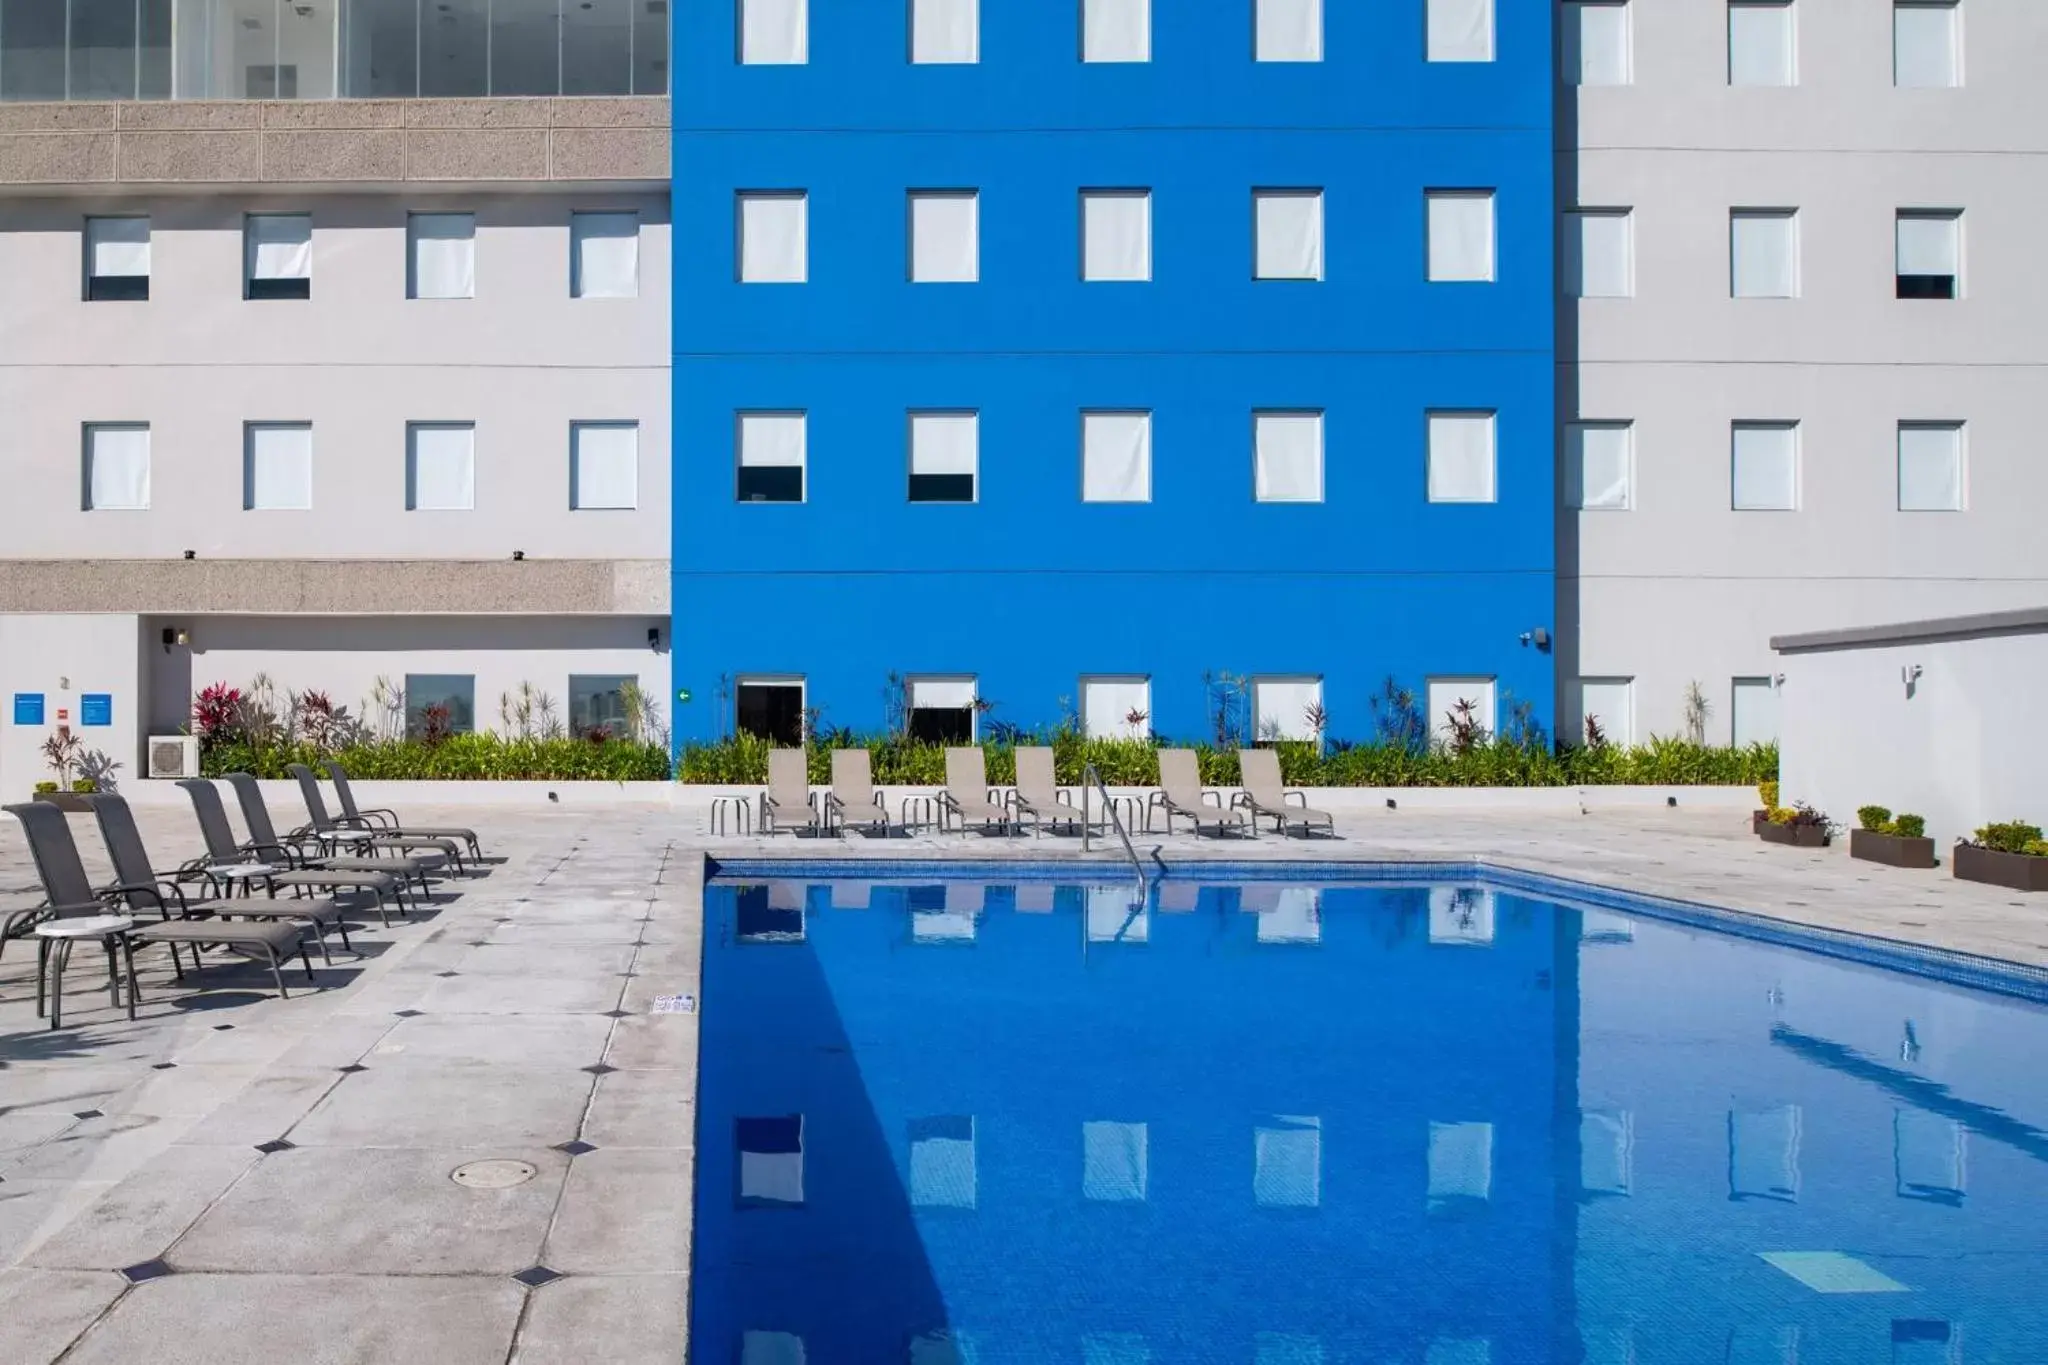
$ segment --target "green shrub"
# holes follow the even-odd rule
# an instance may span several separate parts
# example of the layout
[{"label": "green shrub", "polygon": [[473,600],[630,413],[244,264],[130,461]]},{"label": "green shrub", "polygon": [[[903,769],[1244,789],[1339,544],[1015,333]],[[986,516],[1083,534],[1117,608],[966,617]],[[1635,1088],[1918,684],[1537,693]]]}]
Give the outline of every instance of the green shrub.
[{"label": "green shrub", "polygon": [[1765,810],[1777,809],[1780,790],[1779,782],[1775,778],[1758,783],[1759,793]]},{"label": "green shrub", "polygon": [[38,794],[45,794],[54,793],[59,790],[58,785],[55,781],[46,780],[35,782],[33,791]]},{"label": "green shrub", "polygon": [[1860,829],[1868,832],[1883,833],[1892,833],[1892,813],[1888,808],[1875,805],[1868,805],[1858,808],[1857,815]]},{"label": "green shrub", "polygon": [[203,752],[202,771],[208,778],[239,771],[270,779],[286,778],[289,764],[303,763],[316,768],[323,758],[336,758],[352,778],[368,780],[543,780],[664,781],[672,775],[668,756],[662,746],[621,740],[544,739],[507,737],[488,732],[456,735],[431,744],[415,739],[373,741],[345,747],[328,755],[308,743],[253,746],[243,743],[214,744]]},{"label": "green shrub", "polygon": [[2018,821],[1989,824],[1975,831],[1974,843],[1991,850],[2012,853],[2029,853],[2029,846],[2042,843],[2041,827]]},{"label": "green shrub", "polygon": [[1901,813],[1892,820],[1890,832],[1900,837],[1917,839],[1925,837],[1925,818],[1917,814]]}]

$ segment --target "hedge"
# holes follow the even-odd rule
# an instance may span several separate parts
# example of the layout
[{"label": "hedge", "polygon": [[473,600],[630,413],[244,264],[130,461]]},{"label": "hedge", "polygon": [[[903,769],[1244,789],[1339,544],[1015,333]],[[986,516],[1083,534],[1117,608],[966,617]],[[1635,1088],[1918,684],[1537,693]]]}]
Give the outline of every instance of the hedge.
[{"label": "hedge", "polygon": [[377,780],[544,780],[665,781],[671,777],[671,764],[664,746],[617,740],[510,738],[486,732],[454,735],[432,744],[416,739],[373,741],[328,753],[306,743],[253,746],[234,742],[210,745],[202,752],[202,773],[209,777],[244,771],[261,778],[283,779],[289,764],[303,763],[316,768],[325,757],[337,759],[351,778]]}]

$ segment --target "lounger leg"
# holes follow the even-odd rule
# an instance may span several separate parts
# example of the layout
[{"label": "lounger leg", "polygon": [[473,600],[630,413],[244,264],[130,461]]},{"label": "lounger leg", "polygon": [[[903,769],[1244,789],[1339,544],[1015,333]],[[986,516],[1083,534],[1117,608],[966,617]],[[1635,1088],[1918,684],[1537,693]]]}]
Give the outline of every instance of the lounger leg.
[{"label": "lounger leg", "polygon": [[[332,965],[331,958],[325,942],[325,929],[316,921],[311,926],[314,938],[321,950],[324,965]],[[308,961],[308,969],[310,974],[310,965]]]},{"label": "lounger leg", "polygon": [[111,1007],[119,1008],[121,1004],[119,971],[115,940],[112,935],[103,940],[108,977],[108,987]]},{"label": "lounger leg", "polygon": [[38,938],[38,945],[36,1011],[37,1017],[43,1017],[47,1012],[47,983],[51,953],[52,941],[47,938]]},{"label": "lounger leg", "polygon": [[134,965],[133,948],[133,940],[122,934],[120,941],[127,977],[127,1013],[130,1020],[134,1020],[139,999],[139,984]]},{"label": "lounger leg", "polygon": [[63,973],[71,945],[71,940],[58,940],[55,945],[52,957],[53,976],[51,986],[50,1013],[51,1029],[61,1028],[62,981]]},{"label": "lounger leg", "polygon": [[289,999],[288,992],[282,975],[280,959],[275,951],[266,945],[265,950],[273,975],[281,999]]},{"label": "lounger leg", "polygon": [[355,952],[349,939],[344,912],[337,920],[337,925],[345,951]]},{"label": "lounger leg", "polygon": [[302,935],[299,946],[299,954],[306,977],[310,981],[315,980],[304,938]]}]

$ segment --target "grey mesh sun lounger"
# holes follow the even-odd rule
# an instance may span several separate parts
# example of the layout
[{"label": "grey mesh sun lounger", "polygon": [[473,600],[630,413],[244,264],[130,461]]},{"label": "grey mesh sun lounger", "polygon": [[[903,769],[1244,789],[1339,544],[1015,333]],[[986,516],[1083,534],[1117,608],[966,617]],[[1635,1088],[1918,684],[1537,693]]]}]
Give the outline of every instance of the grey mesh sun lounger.
[{"label": "grey mesh sun lounger", "polygon": [[1083,812],[1061,798],[1055,778],[1054,753],[1053,748],[1042,746],[1019,746],[1015,750],[1017,800],[1020,810],[1031,815],[1040,830],[1048,822],[1078,828],[1088,819]]},{"label": "grey mesh sun lounger", "polygon": [[831,754],[831,785],[825,799],[827,819],[841,829],[850,823],[888,834],[889,823],[883,799],[872,783],[871,753],[864,748],[834,749]]},{"label": "grey mesh sun lounger", "polygon": [[381,921],[388,925],[387,897],[396,902],[402,916],[406,914],[405,882],[397,870],[352,871],[332,869],[306,869],[295,866],[290,851],[278,845],[264,851],[238,844],[214,782],[202,779],[182,779],[176,784],[190,796],[206,848],[206,855],[180,867],[180,877],[203,878],[226,894],[238,883],[257,882],[272,890],[279,887],[363,891],[373,894]]},{"label": "grey mesh sun lounger", "polygon": [[768,753],[768,786],[759,799],[759,833],[769,835],[781,830],[821,832],[822,823],[816,807],[812,802],[808,774],[806,750],[799,748],[774,748]]},{"label": "grey mesh sun lounger", "polygon": [[[1329,813],[1307,807],[1305,793],[1284,788],[1277,751],[1269,749],[1242,749],[1238,751],[1243,791],[1237,800],[1256,817],[1269,816],[1275,820],[1275,830],[1284,834],[1289,827],[1298,825],[1305,837],[1318,825],[1334,836],[1334,818]],[[1295,798],[1295,804],[1287,804],[1290,797]]]},{"label": "grey mesh sun lounger", "polygon": [[318,869],[334,871],[372,871],[396,875],[424,893],[428,890],[427,872],[441,863],[436,856],[412,857],[389,851],[377,858],[335,855],[316,839],[299,835],[279,836],[274,828],[258,780],[246,773],[230,773],[224,778],[235,791],[251,838],[242,847],[256,856],[270,858],[282,851],[295,869]]},{"label": "grey mesh sun lounger", "polygon": [[1241,833],[1252,832],[1251,816],[1244,809],[1225,809],[1218,800],[1212,805],[1201,786],[1197,754],[1190,749],[1161,749],[1158,753],[1162,786],[1151,800],[1165,811],[1169,833],[1175,817],[1189,819],[1198,837],[1206,828],[1220,835],[1225,832]]},{"label": "grey mesh sun lounger", "polygon": [[466,827],[434,827],[403,826],[395,812],[386,808],[361,809],[355,803],[348,775],[338,760],[327,759],[321,765],[329,773],[342,814],[336,819],[339,824],[372,830],[386,836],[456,840],[465,845],[471,858],[481,858],[481,851],[476,832]]},{"label": "grey mesh sun lounger", "polygon": [[318,777],[304,764],[289,764],[286,769],[298,783],[309,815],[309,824],[293,832],[294,837],[313,837],[330,849],[346,848],[401,852],[435,865],[433,860],[452,861],[458,873],[465,871],[461,850],[454,840],[437,837],[381,836],[372,831],[345,825],[333,818],[327,809]]},{"label": "grey mesh sun lounger", "polygon": [[946,785],[938,798],[943,813],[958,820],[964,830],[968,824],[980,824],[983,828],[1000,827],[1007,833],[1013,827],[1021,830],[1022,821],[1018,813],[988,799],[984,751],[978,747],[950,747],[945,750]]},{"label": "grey mesh sun lounger", "polygon": [[[201,947],[216,945],[269,965],[281,997],[288,997],[280,967],[297,953],[310,981],[313,975],[300,924],[287,922],[168,919],[169,912],[160,901],[156,907],[165,918],[159,923],[141,923],[127,936],[136,944],[165,944],[171,952],[174,974],[183,979],[176,948],[181,944],[190,947],[196,972]],[[133,905],[122,891],[103,894],[92,887],[64,814],[53,805],[33,802],[3,807],[22,823],[52,915],[104,913]]]}]

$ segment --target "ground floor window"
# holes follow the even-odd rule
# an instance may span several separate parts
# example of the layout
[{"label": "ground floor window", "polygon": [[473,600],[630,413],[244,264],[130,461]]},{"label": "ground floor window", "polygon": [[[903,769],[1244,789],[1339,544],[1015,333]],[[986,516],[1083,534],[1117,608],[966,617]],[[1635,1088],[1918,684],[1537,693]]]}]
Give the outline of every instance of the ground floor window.
[{"label": "ground floor window", "polygon": [[475,728],[475,679],[473,675],[424,675],[406,674],[405,679],[405,700],[408,737],[416,738],[439,734],[472,733]]},{"label": "ground floor window", "polygon": [[932,744],[966,745],[974,742],[976,703],[975,679],[971,676],[910,678],[907,686],[908,728],[910,738]]},{"label": "ground floor window", "polygon": [[628,685],[638,686],[637,675],[570,675],[568,682],[568,716],[571,732],[580,738],[602,731],[609,737],[623,737],[628,730],[624,697]]},{"label": "ground floor window", "polygon": [[803,743],[804,684],[802,678],[741,678],[737,684],[735,697],[737,730],[741,733],[767,740],[777,745],[794,747]]}]

